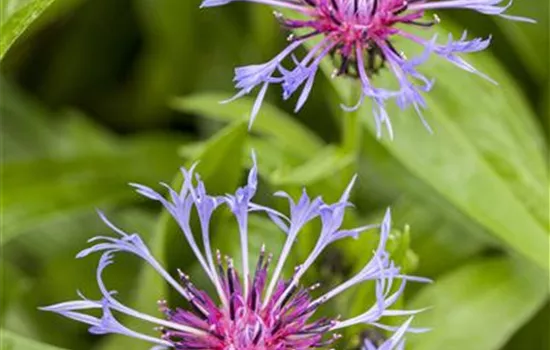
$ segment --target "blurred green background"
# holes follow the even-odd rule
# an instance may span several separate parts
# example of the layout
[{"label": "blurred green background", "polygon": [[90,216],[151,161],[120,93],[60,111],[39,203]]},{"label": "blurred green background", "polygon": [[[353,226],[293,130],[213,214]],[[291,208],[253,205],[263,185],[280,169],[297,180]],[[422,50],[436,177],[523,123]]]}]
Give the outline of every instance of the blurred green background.
[{"label": "blurred green background", "polygon": [[[498,87],[434,58],[422,70],[436,79],[436,87],[428,96],[426,118],[435,132],[430,136],[413,112],[390,108],[396,140],[377,140],[369,105],[355,114],[343,113],[338,104],[347,100],[354,83],[343,79],[330,80],[320,72],[310,100],[298,115],[292,113],[293,104],[281,102],[279,89],[272,88],[250,134],[246,127],[252,100],[243,99],[224,106],[217,102],[234,94],[231,80],[234,67],[268,60],[283,47],[287,33],[280,29],[269,8],[244,4],[200,11],[198,0],[1,0],[1,115],[2,161],[1,171],[2,271],[2,349],[148,349],[146,344],[115,336],[95,337],[88,334],[85,326],[37,310],[38,306],[76,298],[76,289],[96,297],[94,270],[97,259],[74,260],[75,254],[86,246],[86,238],[107,232],[94,213],[100,207],[123,229],[140,232],[171,272],[181,266],[201,285],[201,274],[177,229],[157,205],[143,200],[126,185],[130,181],[154,186],[160,181],[178,183],[178,167],[200,159],[199,171],[212,192],[221,194],[235,190],[250,164],[250,149],[255,149],[259,160],[261,181],[260,202],[280,206],[264,194],[283,189],[295,195],[306,185],[311,193],[334,201],[355,172],[360,180],[354,192],[355,207],[347,219],[349,227],[378,220],[387,206],[392,206],[394,226],[390,248],[394,257],[408,272],[433,278],[434,284],[410,286],[400,307],[434,307],[416,318],[416,325],[434,328],[430,333],[410,337],[408,348],[426,350],[549,349],[548,262],[548,120],[550,104],[548,78],[548,1],[518,0],[509,12],[537,19],[536,26],[465,12],[441,13],[440,38],[468,27],[470,36],[494,36],[490,50],[468,56],[467,60],[499,82]],[[149,269],[141,269],[140,260],[120,256],[107,275],[111,286],[120,291],[121,299],[139,309],[157,314],[156,300],[164,297],[179,302]],[[363,265],[377,237],[366,235],[357,241],[342,242],[327,252],[308,277],[331,286]],[[235,224],[223,213],[214,219],[213,242],[228,254],[237,255]],[[282,238],[262,216],[252,218],[251,251],[266,242],[270,251],[278,252]],[[373,298],[366,285],[330,307],[347,317],[358,313]],[[315,226],[303,234],[291,258],[299,263],[315,238]],[[364,328],[356,326],[336,347],[353,350]],[[130,326],[156,334],[148,327],[125,319]],[[329,60],[323,69],[331,71]]]}]

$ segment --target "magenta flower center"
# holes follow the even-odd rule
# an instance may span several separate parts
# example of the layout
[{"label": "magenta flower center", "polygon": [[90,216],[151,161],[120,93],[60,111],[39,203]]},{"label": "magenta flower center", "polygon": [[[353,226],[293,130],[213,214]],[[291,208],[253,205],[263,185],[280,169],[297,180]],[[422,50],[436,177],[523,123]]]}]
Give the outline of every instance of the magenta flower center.
[{"label": "magenta flower center", "polygon": [[239,277],[233,266],[231,259],[227,259],[227,268],[223,268],[219,254],[217,266],[219,279],[223,292],[223,302],[220,307],[203,291],[196,288],[185,274],[181,273],[180,278],[189,296],[193,311],[178,308],[174,310],[168,308],[164,300],[159,303],[161,309],[169,321],[198,330],[195,334],[171,329],[162,329],[162,338],[171,342],[176,349],[198,349],[225,350],[229,349],[266,350],[278,350],[289,349],[302,350],[322,347],[331,343],[340,336],[336,335],[324,340],[324,334],[334,326],[334,321],[324,318],[311,322],[307,322],[321,302],[313,302],[309,294],[316,286],[308,288],[300,288],[289,286],[289,282],[279,281],[270,298],[263,301],[262,297],[265,291],[267,271],[271,257],[266,258],[262,250],[252,282],[248,290],[244,291]]},{"label": "magenta flower center", "polygon": [[345,75],[358,76],[356,65],[358,61],[357,54],[361,52],[360,62],[364,62],[367,74],[371,75],[379,70],[387,59],[385,54],[381,47],[388,48],[396,55],[401,56],[388,39],[393,35],[402,33],[395,25],[401,23],[422,26],[430,26],[438,22],[437,16],[434,21],[426,22],[416,21],[424,16],[424,11],[407,11],[409,2],[403,0],[375,1],[367,5],[359,0],[349,3],[338,0],[322,1],[304,0],[310,6],[307,20],[285,19],[282,15],[278,14],[281,23],[290,29],[300,29],[305,30],[306,34],[299,36],[291,36],[289,40],[298,40],[321,34],[337,43],[330,51],[333,56],[337,55],[341,57],[340,67],[335,71],[335,75]]}]

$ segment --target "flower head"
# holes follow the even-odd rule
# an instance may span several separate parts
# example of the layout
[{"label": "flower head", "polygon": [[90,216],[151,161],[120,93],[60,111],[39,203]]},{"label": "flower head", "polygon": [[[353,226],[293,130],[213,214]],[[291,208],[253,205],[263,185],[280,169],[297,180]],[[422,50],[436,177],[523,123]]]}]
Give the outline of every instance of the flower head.
[{"label": "flower head", "polygon": [[[80,294],[80,300],[66,302],[42,308],[89,325],[92,334],[121,334],[150,342],[162,348],[193,349],[277,350],[288,349],[302,350],[325,347],[339,339],[338,330],[359,324],[388,328],[378,322],[383,316],[412,315],[422,310],[396,310],[390,309],[402,294],[407,281],[427,281],[421,278],[403,275],[393,262],[385,248],[391,227],[389,209],[380,225],[372,225],[350,229],[341,228],[345,209],[350,205],[349,198],[354,178],[337,203],[327,204],[320,198],[310,198],[305,191],[297,202],[282,191],[276,195],[288,198],[290,209],[289,216],[253,202],[257,184],[257,169],[255,164],[249,174],[247,184],[233,194],[220,197],[209,195],[200,177],[194,175],[194,168],[182,170],[184,180],[182,189],[177,191],[168,187],[170,200],[144,185],[133,185],[139,193],[146,197],[160,202],[176,221],[200,264],[213,285],[217,295],[213,296],[193,285],[190,275],[178,270],[177,278],[164,269],[151,253],[138,234],[124,232],[100,213],[100,217],[114,232],[115,236],[101,236],[91,239],[92,246],[78,253],[79,258],[95,253],[101,253],[96,277],[102,297],[98,300],[91,300]],[[144,260],[177,292],[187,301],[188,307],[171,307],[166,300],[158,301],[160,315],[149,315],[122,304],[116,297],[117,293],[107,287],[103,279],[103,271],[112,264],[116,255],[122,253],[134,254]],[[302,278],[315,261],[330,244],[338,240],[357,236],[366,230],[380,229],[379,243],[371,258],[360,271],[349,279],[327,291],[319,292],[319,283],[309,286],[302,285]],[[242,266],[236,266],[231,257],[223,257],[219,251],[213,252],[210,241],[209,223],[213,212],[224,205],[229,207],[236,220],[240,232]],[[248,218],[250,214],[268,216],[285,234],[286,240],[277,260],[262,247],[253,271],[249,271],[248,248]],[[344,319],[337,317],[316,317],[317,310],[343,292],[366,281],[374,281],[376,302],[360,314]],[[291,276],[284,278],[284,266],[293,244],[305,225],[312,220],[319,220],[321,227],[317,242],[304,262],[297,266]],[[158,334],[143,334],[130,329],[116,319],[116,315],[127,315],[156,325]],[[194,207],[200,222],[200,234],[195,235],[189,223]],[[396,336],[400,341],[408,327],[396,329]],[[103,313],[100,317],[90,315],[84,311],[97,309]],[[200,245],[196,236],[202,237]],[[275,269],[270,273],[271,264]]]},{"label": "flower head", "polygon": [[[439,23],[439,18],[434,14],[432,18],[427,17],[427,10],[467,9],[488,15],[495,15],[513,20],[533,22],[529,19],[504,14],[513,1],[499,7],[503,0],[203,0],[202,7],[219,6],[238,1],[254,2],[286,9],[297,13],[297,18],[288,18],[278,11],[274,14],[282,26],[294,32],[289,37],[289,45],[279,54],[267,63],[236,68],[234,80],[239,91],[234,99],[249,93],[256,87],[261,87],[252,111],[250,123],[255,119],[269,84],[280,84],[283,90],[283,98],[288,99],[301,89],[296,106],[296,111],[302,107],[310,94],[319,65],[324,57],[331,56],[339,62],[333,73],[333,77],[346,76],[357,78],[361,86],[361,95],[358,103],[352,107],[342,106],[345,110],[356,110],[367,97],[373,101],[373,109],[379,137],[381,133],[381,125],[385,124],[391,137],[392,133],[385,107],[386,100],[394,99],[401,110],[411,106],[416,110],[427,128],[420,109],[427,107],[421,92],[427,92],[433,87],[433,81],[415,69],[425,62],[432,53],[467,71],[478,74],[490,80],[458,55],[484,50],[490,43],[491,37],[468,40],[466,30],[458,40],[449,35],[447,44],[438,44],[436,34],[428,40],[408,31],[407,27],[430,27]],[[391,71],[400,87],[396,90],[379,87],[373,82],[373,76],[385,67]],[[394,45],[397,37],[411,41],[424,48],[420,56],[409,59]],[[305,56],[299,59],[294,56],[296,49],[309,40],[317,40]],[[291,69],[285,68],[285,60],[291,65]]]}]

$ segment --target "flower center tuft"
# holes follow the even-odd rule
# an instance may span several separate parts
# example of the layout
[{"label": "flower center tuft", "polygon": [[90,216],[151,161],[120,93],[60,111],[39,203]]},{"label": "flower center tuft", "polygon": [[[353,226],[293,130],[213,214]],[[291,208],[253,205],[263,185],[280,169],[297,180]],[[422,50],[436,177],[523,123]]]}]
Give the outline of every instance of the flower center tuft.
[{"label": "flower center tuft", "polygon": [[159,307],[169,321],[198,330],[196,334],[171,329],[161,328],[162,338],[171,342],[176,349],[251,350],[267,350],[291,349],[302,350],[323,347],[331,343],[340,336],[336,335],[328,339],[323,339],[326,332],[336,324],[333,320],[323,318],[312,322],[308,321],[320,303],[311,301],[310,293],[317,285],[307,288],[293,286],[289,281],[279,280],[269,299],[263,300],[266,284],[267,271],[272,257],[266,256],[262,248],[250,287],[244,292],[239,276],[234,267],[232,259],[226,258],[225,267],[218,252],[217,257],[217,277],[223,291],[223,304],[218,305],[203,291],[196,288],[185,273],[180,273],[180,281],[188,294],[193,311],[178,308],[170,309],[165,301],[159,301]]},{"label": "flower center tuft", "polygon": [[425,27],[434,25],[439,21],[436,15],[433,21],[417,21],[424,16],[424,11],[417,10],[402,14],[408,9],[409,1],[399,0],[363,2],[358,0],[346,2],[338,0],[324,1],[302,0],[310,6],[310,18],[306,20],[287,19],[280,13],[275,14],[283,26],[291,30],[300,29],[307,33],[299,36],[290,35],[289,40],[294,41],[322,34],[337,44],[329,51],[332,57],[339,60],[338,68],[334,71],[333,76],[345,75],[358,78],[357,61],[357,54],[361,51],[363,65],[368,76],[374,75],[382,68],[387,60],[386,53],[379,47],[386,46],[399,57],[403,54],[398,52],[390,41],[390,37],[400,32],[394,25],[399,24],[407,24]]}]

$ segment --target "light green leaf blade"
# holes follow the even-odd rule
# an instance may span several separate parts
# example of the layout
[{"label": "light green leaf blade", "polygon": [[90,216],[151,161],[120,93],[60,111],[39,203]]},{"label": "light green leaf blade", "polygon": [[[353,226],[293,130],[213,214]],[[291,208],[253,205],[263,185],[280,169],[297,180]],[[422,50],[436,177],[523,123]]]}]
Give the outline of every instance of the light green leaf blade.
[{"label": "light green leaf blade", "polygon": [[14,305],[18,296],[22,294],[21,292],[25,283],[28,282],[24,275],[21,272],[19,268],[6,258],[6,254],[4,252],[0,260],[0,276],[2,279],[2,293],[0,293],[0,305],[2,305],[0,312],[0,317],[5,325],[6,315],[10,313],[10,308]]},{"label": "light green leaf blade", "polygon": [[1,28],[2,36],[0,36],[0,59],[2,59],[7,51],[22,34],[55,0],[37,0],[28,3],[19,9],[14,13],[2,24]]},{"label": "light green leaf blade", "polygon": [[537,314],[517,332],[514,335],[502,350],[533,349],[550,349],[550,334],[548,331],[548,326],[550,319],[550,304],[548,301],[545,306],[539,310]]},{"label": "light green leaf blade", "polygon": [[0,6],[0,13],[2,17],[0,21],[0,61],[4,59],[6,54],[19,38],[29,34],[31,32],[42,27],[70,11],[80,4],[84,0],[3,0]]},{"label": "light green leaf blade", "polygon": [[[397,227],[411,226],[413,235],[412,244],[413,251],[419,255],[419,269],[414,272],[420,276],[433,277],[463,263],[490,246],[498,245],[493,237],[487,235],[486,230],[459,211],[438,192],[425,182],[412,175],[378,140],[372,137],[364,137],[363,157],[360,161],[359,172],[360,180],[366,187],[358,187],[363,191],[358,195],[358,200],[375,203],[379,202],[391,204],[394,222]],[[357,205],[363,204],[358,201]]]},{"label": "light green leaf blade", "polygon": [[413,250],[420,257],[419,268],[414,273],[426,277],[432,277],[466,262],[479,253],[486,247],[486,242],[480,239],[479,234],[474,227],[465,226],[463,222],[457,222],[446,217],[443,208],[436,208],[442,212],[438,216],[433,215],[435,209],[429,210],[429,204],[414,200],[404,199],[391,206],[396,222],[412,226],[414,239],[412,243]]},{"label": "light green leaf blade", "polygon": [[[323,143],[315,134],[284,112],[273,106],[264,102],[261,110],[252,127],[252,132],[257,133],[273,138],[285,148],[305,157],[307,157],[317,151],[322,147]],[[225,122],[232,121],[244,121],[248,122],[252,108],[255,100],[245,97],[226,104],[219,103],[229,97],[225,94],[205,93],[175,99],[171,102],[171,106],[177,110],[188,113],[193,113],[213,119]]]},{"label": "light green leaf blade", "polygon": [[510,11],[515,14],[536,20],[537,24],[529,24],[521,22],[510,21],[503,19],[496,19],[495,22],[509,39],[512,49],[523,62],[525,66],[535,80],[539,83],[544,83],[548,74],[548,67],[549,53],[548,42],[550,34],[548,28],[550,21],[550,10],[548,1],[515,1],[514,5]]},{"label": "light green leaf blade", "polygon": [[135,4],[143,34],[143,39],[147,44],[138,66],[135,70],[135,83],[132,87],[134,95],[130,108],[137,123],[150,123],[149,119],[158,119],[166,108],[167,96],[191,89],[198,79],[197,75],[201,70],[183,68],[196,66],[200,56],[194,55],[195,50],[197,33],[193,29],[201,26],[197,13],[199,9],[196,3],[187,1],[167,0],[159,2],[139,1]]},{"label": "light green leaf blade", "polygon": [[199,162],[196,171],[197,173],[201,174],[201,178],[205,183],[210,193],[215,193],[221,195],[235,190],[241,176],[244,149],[247,139],[247,128],[245,122],[234,122],[209,139],[201,153],[197,155],[195,161]]},{"label": "light green leaf blade", "polygon": [[302,165],[293,169],[289,172],[277,173],[272,174],[270,180],[275,186],[284,185],[288,185],[303,186],[320,180],[327,177],[333,176],[345,168],[352,165],[355,158],[352,156],[332,146],[326,146],[318,152],[311,154],[311,159]]},{"label": "light green leaf blade", "polygon": [[72,157],[67,159],[35,159],[27,161],[3,164],[0,170],[2,181],[2,189],[1,198],[3,207],[2,244],[6,244],[12,240],[34,228],[47,223],[62,219],[68,215],[76,215],[83,212],[90,212],[95,208],[139,200],[137,196],[128,190],[127,182],[152,182],[170,174],[178,165],[176,151],[179,141],[168,138],[147,137],[133,140],[110,152],[101,154],[90,154]]},{"label": "light green leaf blade", "polygon": [[271,185],[278,189],[282,188],[298,196],[302,189],[306,188],[312,193],[320,193],[326,201],[336,201],[341,196],[342,192],[351,180],[356,170],[355,157],[342,149],[329,145],[310,155],[310,157],[300,165],[290,168],[285,168],[281,167],[270,173],[267,177]]},{"label": "light green leaf blade", "polygon": [[0,340],[1,350],[64,350],[61,348],[57,347],[20,336],[13,332],[4,329],[0,329]]},{"label": "light green leaf blade", "polygon": [[3,150],[2,159],[3,163],[42,158],[65,158],[85,154],[89,154],[116,149],[118,145],[117,138],[112,133],[80,113],[75,111],[55,113],[44,106],[0,75],[0,93],[3,97],[0,101],[0,112],[2,116],[0,132]]},{"label": "light green leaf blade", "polygon": [[419,292],[407,307],[412,308],[433,307],[415,317],[415,325],[433,328],[430,332],[409,337],[409,343],[413,349],[430,350],[441,349],[496,350],[505,344],[509,338],[543,306],[548,296],[548,287],[545,279],[540,277],[542,272],[532,266],[520,265],[508,258],[492,258],[471,263],[451,272]]}]

